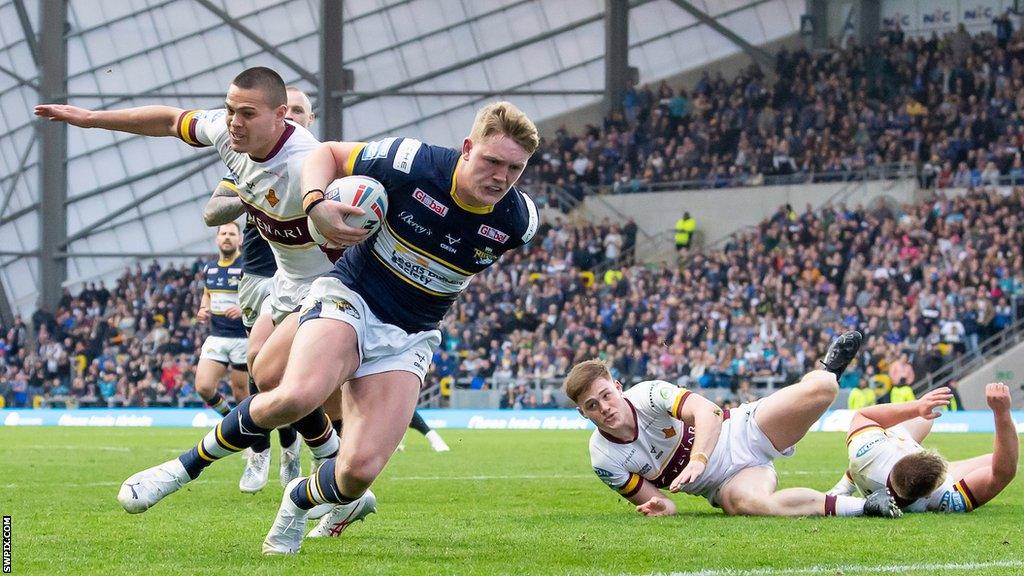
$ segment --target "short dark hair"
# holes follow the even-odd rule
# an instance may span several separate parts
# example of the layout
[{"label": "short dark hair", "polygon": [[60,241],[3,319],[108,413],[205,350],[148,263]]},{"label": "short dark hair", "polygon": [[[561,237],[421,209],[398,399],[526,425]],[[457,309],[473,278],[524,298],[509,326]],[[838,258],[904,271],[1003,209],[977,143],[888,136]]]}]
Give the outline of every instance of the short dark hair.
[{"label": "short dark hair", "polygon": [[236,76],[232,81],[232,85],[245,89],[259,89],[265,94],[268,105],[273,108],[287,105],[287,94],[284,81],[278,73],[268,67],[253,67],[245,70]]},{"label": "short dark hair", "polygon": [[925,450],[902,457],[891,469],[889,478],[893,489],[899,497],[909,500],[916,500],[928,496],[940,487],[945,480],[948,470],[948,462],[933,450]]}]

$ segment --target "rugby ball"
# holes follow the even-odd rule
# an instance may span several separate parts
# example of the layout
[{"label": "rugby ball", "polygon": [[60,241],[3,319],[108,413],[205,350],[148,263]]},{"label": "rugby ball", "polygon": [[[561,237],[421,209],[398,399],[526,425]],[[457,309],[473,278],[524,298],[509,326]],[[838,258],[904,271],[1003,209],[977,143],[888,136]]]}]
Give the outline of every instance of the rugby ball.
[{"label": "rugby ball", "polygon": [[[349,215],[345,217],[344,222],[351,227],[369,230],[368,238],[382,226],[388,207],[387,194],[383,185],[375,179],[364,176],[347,176],[334,181],[324,190],[325,202],[340,202],[364,209],[365,215]],[[307,218],[309,231],[312,238],[317,244],[335,247],[316,228],[312,220]]]}]

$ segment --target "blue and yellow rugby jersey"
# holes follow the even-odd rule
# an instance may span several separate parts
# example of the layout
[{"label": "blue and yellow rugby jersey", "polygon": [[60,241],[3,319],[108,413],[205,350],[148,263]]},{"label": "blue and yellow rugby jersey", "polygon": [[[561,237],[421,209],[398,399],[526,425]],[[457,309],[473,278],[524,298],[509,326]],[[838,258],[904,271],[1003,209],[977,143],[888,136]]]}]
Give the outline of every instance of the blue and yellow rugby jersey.
[{"label": "blue and yellow rugby jersey", "polygon": [[208,263],[204,268],[204,291],[209,294],[212,329],[211,335],[228,338],[248,338],[240,317],[236,319],[230,319],[225,316],[226,309],[239,305],[238,286],[243,273],[240,263],[237,258],[227,261],[221,260]]},{"label": "blue and yellow rugby jersey", "polygon": [[538,226],[537,210],[532,200],[514,187],[494,207],[476,208],[462,203],[454,194],[461,154],[458,150],[426,144],[411,138],[387,138],[356,148],[348,160],[347,173],[372,177],[381,182],[387,190],[389,205],[384,224],[371,238],[347,250],[330,273],[361,295],[378,318],[412,333],[436,328],[451,305],[476,274],[490,266],[505,252],[522,246],[531,240]]}]

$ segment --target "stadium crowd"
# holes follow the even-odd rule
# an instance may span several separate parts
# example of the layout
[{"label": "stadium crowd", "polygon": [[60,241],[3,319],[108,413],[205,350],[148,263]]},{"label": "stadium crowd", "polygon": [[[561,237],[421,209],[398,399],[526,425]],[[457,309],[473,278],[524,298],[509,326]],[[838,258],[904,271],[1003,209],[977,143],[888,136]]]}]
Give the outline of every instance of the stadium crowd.
[{"label": "stadium crowd", "polygon": [[74,405],[132,406],[202,404],[194,389],[194,372],[200,348],[208,330],[207,325],[195,324],[194,315],[202,294],[202,285],[198,275],[202,268],[202,262],[178,266],[162,266],[154,261],[144,269],[140,263],[126,270],[111,290],[103,283],[90,283],[75,295],[66,289],[55,313],[37,310],[30,319],[31,327],[19,316],[11,326],[0,329],[0,352],[2,371],[0,394],[8,407],[29,407],[40,401],[45,404],[66,403]]},{"label": "stadium crowd", "polygon": [[587,187],[610,187],[619,193],[644,189],[663,183],[685,182],[683,187],[708,188],[760,185],[773,176],[775,182],[836,181],[864,168],[901,163],[917,167],[924,187],[977,186],[1001,181],[1024,182],[1024,113],[1024,34],[1000,28],[997,34],[984,33],[971,37],[963,28],[940,37],[908,38],[898,30],[885,31],[870,45],[856,45],[819,54],[783,50],[777,54],[773,82],[754,66],[729,79],[705,71],[693,87],[677,89],[666,83],[629,89],[624,101],[624,112],[610,114],[599,127],[591,125],[577,135],[563,128],[545,140],[524,181],[556,185],[581,198]]},{"label": "stadium crowd", "polygon": [[[705,73],[693,88],[676,90],[666,84],[629,91],[623,111],[575,136],[562,129],[543,143],[524,177],[526,182],[555,184],[581,196],[584,184],[626,191],[661,182],[691,181],[701,188],[759,184],[767,174],[824,181],[869,166],[906,161],[919,166],[922,185],[939,190],[937,201],[876,212],[840,207],[798,213],[787,205],[753,231],[740,232],[720,250],[688,253],[681,265],[630,266],[637,230],[635,223],[543,226],[532,245],[479,276],[449,313],[428,380],[473,387],[501,387],[503,407],[554,406],[551,387],[537,392],[526,381],[552,384],[579,360],[599,356],[610,360],[623,383],[654,376],[705,388],[729,388],[740,402],[757,396],[759,381],[789,382],[812,367],[817,355],[836,332],[857,327],[869,336],[858,363],[844,377],[842,386],[854,388],[863,379],[885,395],[892,385],[932,370],[954,355],[976,353],[979,341],[1011,324],[1022,308],[1024,257],[1021,247],[1022,189],[994,185],[1024,178],[1024,37],[1020,33],[970,36],[960,30],[941,37],[910,39],[888,30],[873,44],[813,55],[804,51],[778,53],[774,83],[752,68],[730,81]],[[0,394],[9,406],[68,399],[77,404],[135,405],[198,403],[193,387],[194,365],[208,328],[193,319],[202,288],[196,277],[202,263],[166,268],[156,263],[126,271],[112,289],[91,284],[75,296],[67,291],[56,312],[36,311],[29,327],[21,320],[0,329]],[[944,197],[945,187],[971,187],[967,197]]]}]

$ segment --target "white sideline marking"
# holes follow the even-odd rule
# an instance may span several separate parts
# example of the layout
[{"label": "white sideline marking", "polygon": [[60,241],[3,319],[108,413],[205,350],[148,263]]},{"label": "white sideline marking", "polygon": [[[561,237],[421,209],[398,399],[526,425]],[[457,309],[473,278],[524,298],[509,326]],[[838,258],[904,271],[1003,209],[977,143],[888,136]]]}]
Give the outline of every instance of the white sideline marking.
[{"label": "white sideline marking", "polygon": [[[86,451],[91,450],[121,452],[128,452],[132,451],[129,447],[110,446],[84,445],[32,445],[12,444],[4,447],[4,449],[23,449],[47,451],[48,450],[63,450]],[[180,452],[180,450],[175,451]]]},{"label": "white sideline marking", "polygon": [[655,573],[659,576],[765,576],[811,574],[831,574],[876,573],[896,574],[914,571],[954,571],[964,573],[970,570],[989,568],[1015,568],[1024,567],[1024,561],[1015,560],[1003,561],[968,563],[947,563],[892,565],[878,565],[872,566],[858,565],[816,566],[801,568],[722,569],[688,572]]}]

